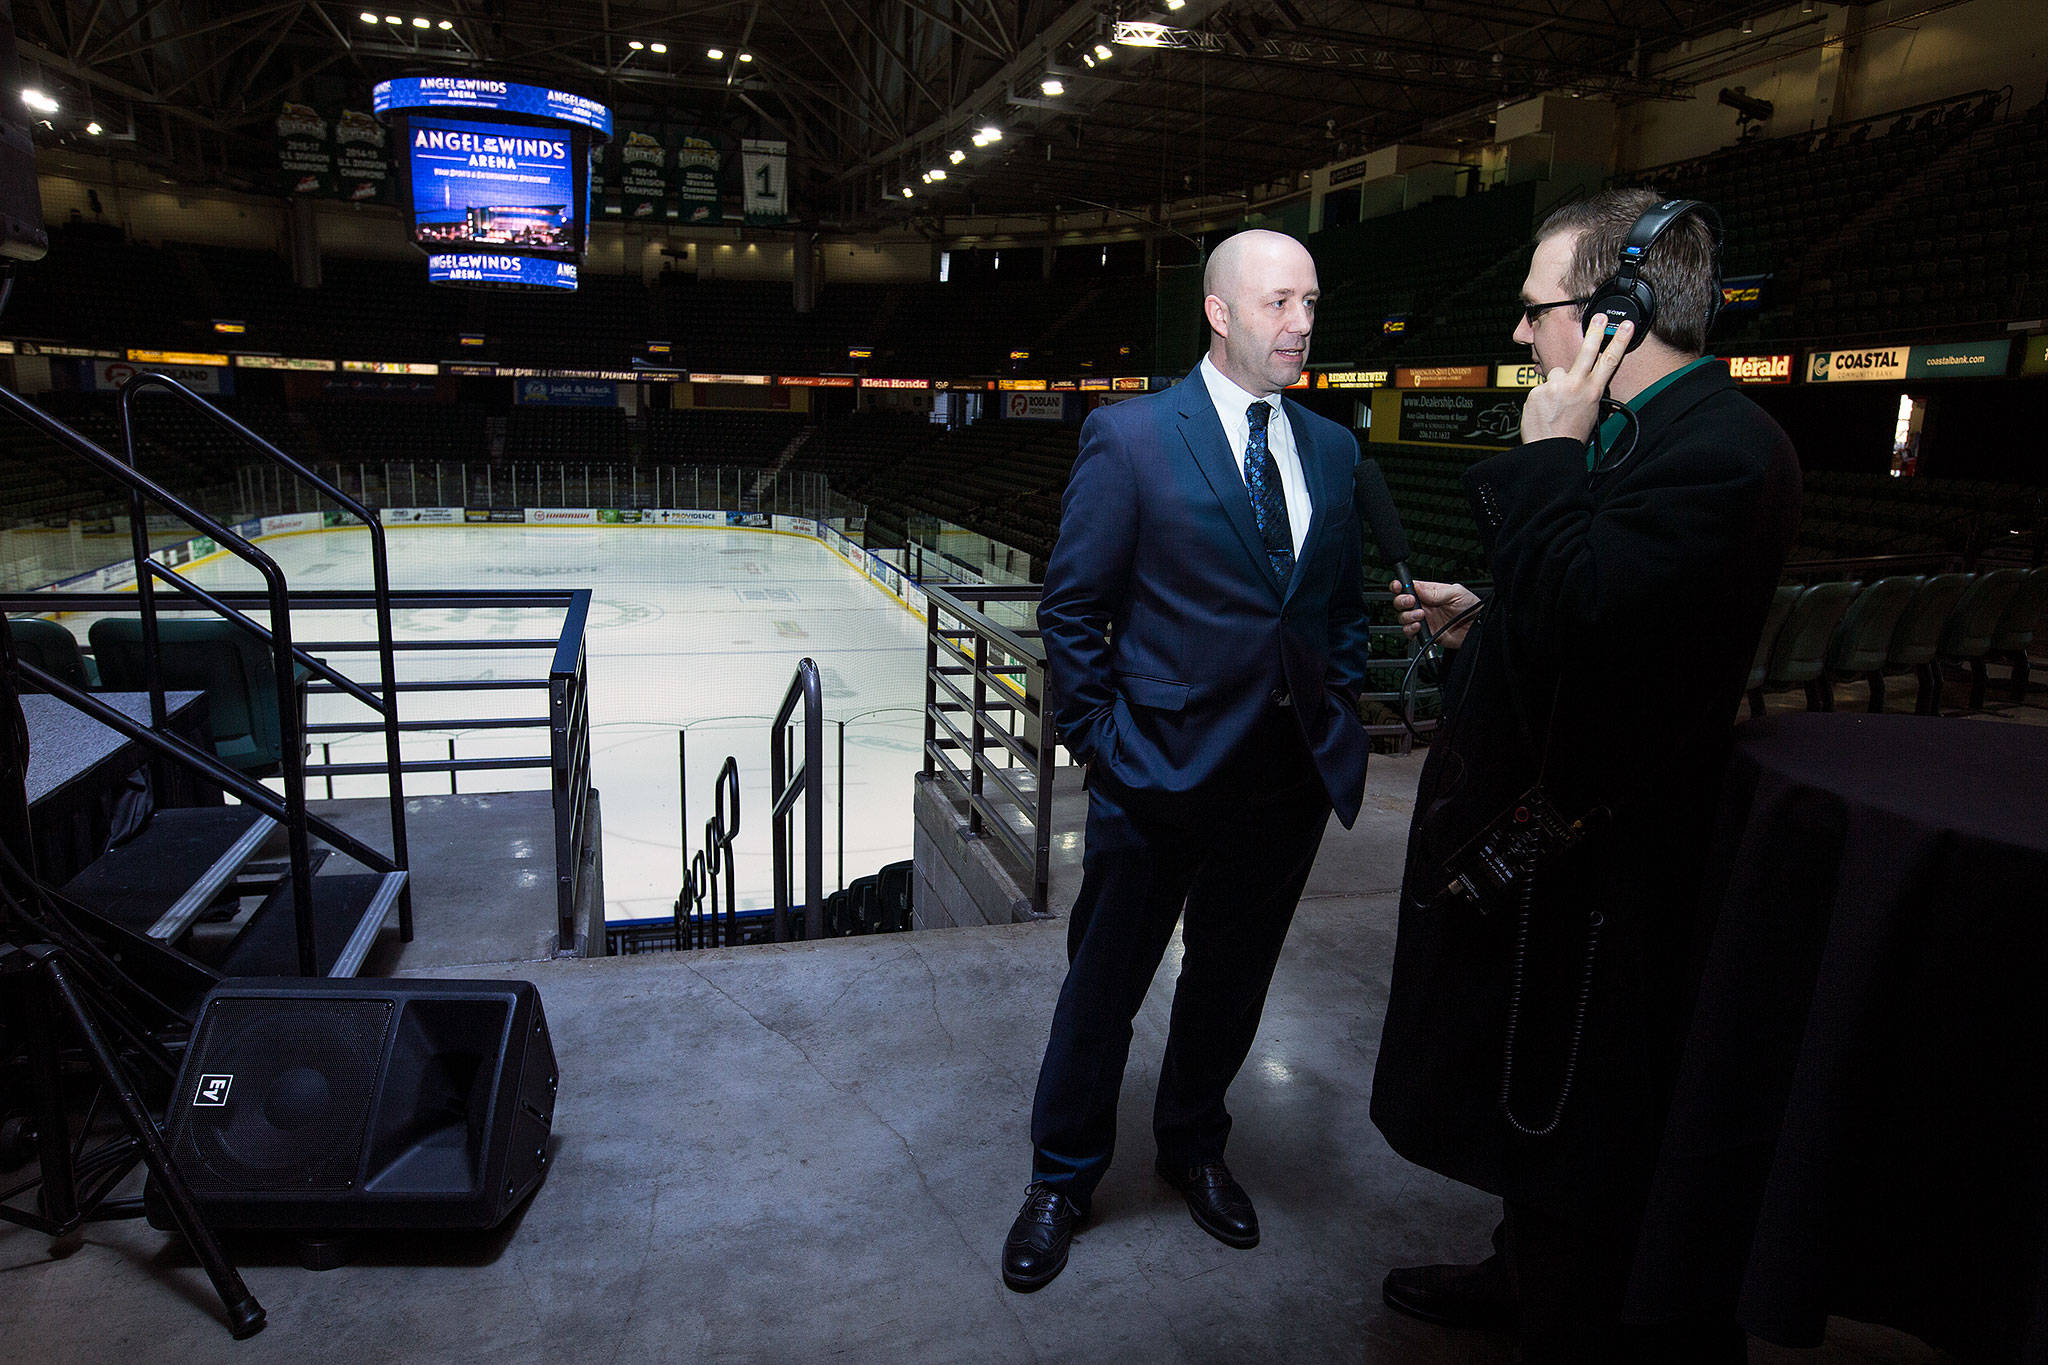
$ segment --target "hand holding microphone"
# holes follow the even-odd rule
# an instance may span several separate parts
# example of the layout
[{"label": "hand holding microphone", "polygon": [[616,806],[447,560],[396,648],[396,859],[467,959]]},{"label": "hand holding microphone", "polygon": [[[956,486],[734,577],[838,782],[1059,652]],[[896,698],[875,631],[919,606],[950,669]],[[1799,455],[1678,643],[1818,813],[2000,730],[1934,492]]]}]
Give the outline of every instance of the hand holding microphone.
[{"label": "hand holding microphone", "polygon": [[1456,649],[1462,645],[1472,624],[1472,612],[1481,599],[1464,585],[1424,581],[1405,581],[1397,579],[1389,584],[1404,632],[1410,636],[1422,635],[1425,645],[1432,640],[1444,649]]}]

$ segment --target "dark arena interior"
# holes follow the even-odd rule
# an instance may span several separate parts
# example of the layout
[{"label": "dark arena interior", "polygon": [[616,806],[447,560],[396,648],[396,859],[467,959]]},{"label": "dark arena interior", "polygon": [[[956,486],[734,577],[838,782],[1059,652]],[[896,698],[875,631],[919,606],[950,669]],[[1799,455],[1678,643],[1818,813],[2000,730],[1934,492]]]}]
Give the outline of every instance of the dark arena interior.
[{"label": "dark arena interior", "polygon": [[[550,0],[225,4],[178,0],[0,0],[0,585],[8,626],[0,710],[0,1354],[18,1360],[965,1360],[1503,1362],[1525,1359],[1534,1261],[1502,1317],[1422,1322],[1388,1272],[1483,1257],[1503,1203],[1383,1137],[1374,1079],[1417,909],[1401,890],[1460,676],[1404,634],[1390,582],[1465,583],[1488,600],[1480,640],[1531,599],[1501,553],[1486,481],[1568,375],[1516,338],[1579,323],[1523,283],[1552,213],[1636,186],[1716,212],[1719,303],[1704,349],[1797,450],[1797,523],[1743,679],[1703,690],[1675,664],[1712,610],[1680,605],[1560,621],[1535,649],[1587,661],[1565,702],[1619,765],[1651,776],[1675,759],[1638,722],[1665,697],[1711,695],[1719,765],[1685,785],[1698,871],[1654,909],[1679,924],[1669,1072],[1645,1137],[1640,1240],[1618,1270],[1636,1324],[1714,1316],[1721,1353],[1612,1358],[1895,1363],[2048,1360],[2048,415],[2048,9],[2037,0]],[[1364,679],[1329,703],[1368,761],[1360,809],[1314,849],[1233,1100],[1231,1164],[1265,1219],[1251,1249],[1219,1232],[1145,1139],[1196,918],[1193,903],[1131,1025],[1118,1162],[1036,1289],[1003,1241],[1034,1160],[1034,1093],[1082,971],[1084,854],[1136,730],[1238,665],[1187,624],[1194,678],[1116,676],[1108,752],[1066,725],[1065,586],[1110,531],[1182,561],[1144,591],[1181,591],[1207,557],[1257,558],[1148,517],[1189,458],[1113,506],[1083,472],[1150,414],[1220,391],[1225,241],[1250,228],[1305,246],[1318,288],[1306,358],[1254,396],[1296,416],[1282,453],[1256,414],[1219,493],[1287,581],[1338,564]],[[1351,434],[1359,488],[1328,481],[1305,533],[1263,481]],[[1140,650],[1151,618],[1118,602],[1102,650]],[[1587,536],[1648,534],[1620,491]],[[1600,1042],[1574,1105],[1598,1109]]]}]

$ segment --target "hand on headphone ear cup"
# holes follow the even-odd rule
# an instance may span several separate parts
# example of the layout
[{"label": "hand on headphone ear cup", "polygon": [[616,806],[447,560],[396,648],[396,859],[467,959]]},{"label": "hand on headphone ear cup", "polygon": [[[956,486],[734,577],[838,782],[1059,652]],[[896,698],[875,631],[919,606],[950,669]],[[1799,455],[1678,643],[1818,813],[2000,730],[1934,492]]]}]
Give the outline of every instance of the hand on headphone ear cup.
[{"label": "hand on headphone ear cup", "polygon": [[1606,281],[1594,294],[1582,313],[1582,326],[1588,328],[1595,326],[1606,328],[1627,320],[1634,325],[1626,350],[1633,351],[1651,332],[1656,318],[1656,304],[1654,291],[1646,280],[1624,281],[1618,277]]}]

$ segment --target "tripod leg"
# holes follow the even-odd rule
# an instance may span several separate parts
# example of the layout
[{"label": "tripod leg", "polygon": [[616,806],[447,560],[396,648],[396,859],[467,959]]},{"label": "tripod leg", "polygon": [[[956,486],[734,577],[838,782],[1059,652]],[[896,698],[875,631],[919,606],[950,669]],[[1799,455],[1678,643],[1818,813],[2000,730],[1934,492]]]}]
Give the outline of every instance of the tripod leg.
[{"label": "tripod leg", "polygon": [[252,1336],[264,1326],[265,1314],[205,1223],[156,1126],[144,1108],[133,1085],[69,982],[55,949],[40,944],[25,951],[38,958],[53,996],[63,1007],[95,1061],[129,1132],[141,1148],[145,1162],[160,1186],[182,1234],[194,1250],[223,1303],[231,1334],[238,1340]]},{"label": "tripod leg", "polygon": [[39,964],[26,953],[9,949],[0,960],[0,971],[26,989],[10,993],[15,1005],[9,1011],[26,1044],[36,1097],[37,1148],[41,1178],[38,1224],[55,1236],[65,1236],[79,1223],[76,1174],[69,1142],[56,1040],[49,1013],[26,998],[26,991],[47,991],[47,983],[35,975]]}]

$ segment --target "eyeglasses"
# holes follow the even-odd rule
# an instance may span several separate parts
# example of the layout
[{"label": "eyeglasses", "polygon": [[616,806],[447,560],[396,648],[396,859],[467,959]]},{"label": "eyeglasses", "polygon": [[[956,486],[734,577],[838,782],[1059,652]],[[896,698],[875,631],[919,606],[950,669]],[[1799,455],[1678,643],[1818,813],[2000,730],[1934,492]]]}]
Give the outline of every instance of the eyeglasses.
[{"label": "eyeglasses", "polygon": [[1571,306],[1582,306],[1591,301],[1587,298],[1573,298],[1534,304],[1524,304],[1521,310],[1523,318],[1533,327],[1542,314],[1558,307]]}]

